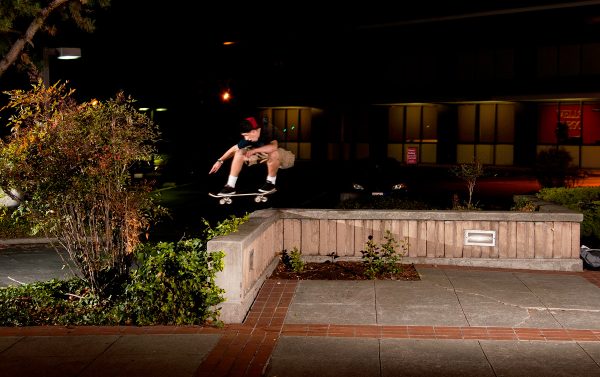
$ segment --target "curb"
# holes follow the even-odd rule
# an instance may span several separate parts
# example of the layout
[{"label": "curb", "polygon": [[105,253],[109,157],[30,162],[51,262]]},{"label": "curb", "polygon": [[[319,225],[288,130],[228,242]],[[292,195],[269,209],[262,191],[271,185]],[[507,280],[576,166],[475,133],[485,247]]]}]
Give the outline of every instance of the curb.
[{"label": "curb", "polygon": [[57,241],[57,238],[17,238],[15,239],[0,239],[0,245],[13,245],[34,244],[49,244],[53,243]]}]

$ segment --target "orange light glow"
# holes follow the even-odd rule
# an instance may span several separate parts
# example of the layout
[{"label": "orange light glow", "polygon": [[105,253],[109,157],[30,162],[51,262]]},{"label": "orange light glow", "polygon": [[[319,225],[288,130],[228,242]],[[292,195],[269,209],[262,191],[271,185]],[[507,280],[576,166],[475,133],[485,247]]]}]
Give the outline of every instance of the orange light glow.
[{"label": "orange light glow", "polygon": [[221,95],[221,100],[224,102],[229,102],[231,98],[231,94],[229,90],[225,90]]}]

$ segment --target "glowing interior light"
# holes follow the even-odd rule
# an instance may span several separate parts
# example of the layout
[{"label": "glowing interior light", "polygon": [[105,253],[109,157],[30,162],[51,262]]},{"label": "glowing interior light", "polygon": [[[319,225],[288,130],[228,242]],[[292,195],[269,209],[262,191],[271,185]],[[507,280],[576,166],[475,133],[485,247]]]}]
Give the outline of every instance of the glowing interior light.
[{"label": "glowing interior light", "polygon": [[478,230],[464,230],[464,245],[489,246],[496,246],[496,231]]}]

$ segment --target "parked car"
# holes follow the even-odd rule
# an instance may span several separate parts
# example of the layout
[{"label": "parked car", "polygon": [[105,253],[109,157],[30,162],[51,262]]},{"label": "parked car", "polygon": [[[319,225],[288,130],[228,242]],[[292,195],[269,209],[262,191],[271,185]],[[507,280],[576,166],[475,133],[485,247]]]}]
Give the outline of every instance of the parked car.
[{"label": "parked car", "polygon": [[409,189],[406,177],[403,176],[403,170],[399,162],[394,159],[389,158],[383,160],[369,159],[365,159],[354,161],[349,163],[346,169],[344,183],[342,199],[365,195],[372,196],[401,195],[407,194]]}]

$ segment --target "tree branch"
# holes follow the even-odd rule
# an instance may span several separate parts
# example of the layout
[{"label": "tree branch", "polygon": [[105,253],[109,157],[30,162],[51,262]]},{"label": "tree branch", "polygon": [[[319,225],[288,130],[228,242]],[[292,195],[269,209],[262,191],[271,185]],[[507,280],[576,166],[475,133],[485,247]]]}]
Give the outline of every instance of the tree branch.
[{"label": "tree branch", "polygon": [[38,15],[31,22],[24,35],[16,40],[7,54],[0,62],[0,78],[4,74],[9,67],[14,64],[25,48],[26,44],[31,44],[34,36],[44,24],[49,15],[72,0],[53,0],[46,8],[42,9]]}]

